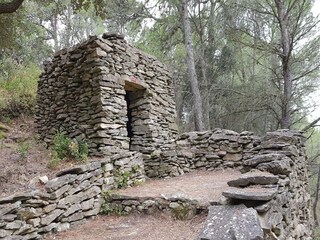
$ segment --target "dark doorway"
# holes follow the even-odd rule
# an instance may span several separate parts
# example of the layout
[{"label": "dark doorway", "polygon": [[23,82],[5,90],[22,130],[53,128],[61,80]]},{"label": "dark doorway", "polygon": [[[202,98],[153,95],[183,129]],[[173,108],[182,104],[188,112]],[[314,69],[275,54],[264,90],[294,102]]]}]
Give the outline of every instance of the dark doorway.
[{"label": "dark doorway", "polygon": [[132,108],[130,106],[131,103],[130,96],[133,93],[131,92],[126,91],[125,98],[127,106],[127,116],[128,122],[127,120],[126,126],[128,134],[129,142],[129,149],[130,149],[132,142],[133,133],[132,120]]}]

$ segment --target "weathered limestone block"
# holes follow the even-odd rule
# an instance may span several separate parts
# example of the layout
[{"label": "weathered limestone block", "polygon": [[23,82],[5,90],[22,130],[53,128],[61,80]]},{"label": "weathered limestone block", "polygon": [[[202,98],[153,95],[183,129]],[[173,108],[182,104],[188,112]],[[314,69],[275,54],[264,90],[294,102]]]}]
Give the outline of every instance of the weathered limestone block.
[{"label": "weathered limestone block", "polygon": [[248,200],[263,201],[268,201],[272,199],[276,194],[278,189],[275,187],[270,188],[254,186],[255,187],[239,188],[230,187],[223,192],[222,195],[229,198],[236,199]]},{"label": "weathered limestone block", "polygon": [[263,232],[258,219],[257,212],[251,208],[247,208],[243,205],[237,205],[235,206],[213,206],[209,207],[209,213],[204,226],[200,233],[199,240],[264,240]]},{"label": "weathered limestone block", "polygon": [[238,179],[232,180],[228,182],[228,185],[232,187],[246,187],[250,185],[269,185],[275,184],[279,181],[279,177],[270,173],[266,172],[257,171],[253,171],[241,175]]}]

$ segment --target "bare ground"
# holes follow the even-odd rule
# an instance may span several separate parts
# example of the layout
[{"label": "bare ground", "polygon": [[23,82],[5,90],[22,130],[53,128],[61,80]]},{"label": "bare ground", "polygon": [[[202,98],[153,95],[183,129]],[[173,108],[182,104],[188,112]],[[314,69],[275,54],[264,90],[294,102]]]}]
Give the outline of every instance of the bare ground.
[{"label": "bare ground", "polygon": [[[47,164],[50,157],[50,153],[48,149],[38,141],[35,132],[35,126],[33,118],[27,117],[22,117],[18,119],[12,120],[8,124],[1,123],[7,130],[4,137],[0,138],[0,197],[5,196],[28,189],[33,188],[38,184],[37,177],[44,176],[53,177],[55,172],[51,169],[47,168]],[[64,168],[72,163],[65,163],[58,168]]]},{"label": "bare ground", "polygon": [[127,216],[99,216],[95,219],[84,224],[75,227],[68,231],[55,234],[51,234],[44,238],[46,240],[110,240],[184,240],[196,239],[197,236],[205,220],[206,215],[196,215],[193,219],[186,221],[173,220],[172,218],[167,215],[158,213],[157,215],[134,214]]}]

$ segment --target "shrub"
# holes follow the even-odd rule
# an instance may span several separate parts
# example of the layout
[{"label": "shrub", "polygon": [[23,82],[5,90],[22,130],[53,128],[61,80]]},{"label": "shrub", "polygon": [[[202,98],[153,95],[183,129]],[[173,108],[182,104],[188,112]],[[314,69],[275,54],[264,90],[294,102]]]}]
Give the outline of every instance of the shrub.
[{"label": "shrub", "polygon": [[77,162],[82,163],[86,161],[88,156],[88,148],[87,144],[83,141],[78,139],[73,140],[66,136],[62,133],[57,133],[54,137],[52,143],[52,149],[51,158],[48,164],[49,167],[54,167],[58,165],[62,160],[73,160]]},{"label": "shrub", "polygon": [[127,171],[115,170],[113,171],[114,179],[114,186],[116,189],[120,189],[123,188],[128,187],[128,184],[130,179],[131,173]]},{"label": "shrub", "polygon": [[18,145],[18,146],[17,150],[19,155],[19,159],[22,160],[26,158],[29,148],[29,144],[26,142],[20,142]]}]

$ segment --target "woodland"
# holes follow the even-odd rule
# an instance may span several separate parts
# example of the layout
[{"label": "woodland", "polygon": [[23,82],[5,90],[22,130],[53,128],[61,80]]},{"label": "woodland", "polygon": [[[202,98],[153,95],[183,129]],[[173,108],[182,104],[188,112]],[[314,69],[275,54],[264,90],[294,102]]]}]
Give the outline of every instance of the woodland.
[{"label": "woodland", "polygon": [[105,32],[114,32],[123,34],[128,42],[138,48],[156,57],[170,67],[174,76],[176,99],[177,120],[180,132],[193,131],[202,131],[215,128],[231,129],[238,132],[245,131],[252,131],[259,135],[278,129],[293,129],[305,132],[310,168],[310,190],[314,199],[313,208],[316,220],[320,180],[320,113],[315,111],[319,106],[320,64],[320,17],[314,11],[315,0],[111,0],[55,0],[51,1],[29,0],[0,0],[0,122],[7,122],[22,115],[32,115],[35,101],[38,77],[41,71],[43,61],[52,57],[54,52],[66,47],[70,47],[86,39],[91,35],[100,35]]}]

